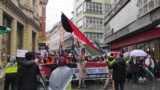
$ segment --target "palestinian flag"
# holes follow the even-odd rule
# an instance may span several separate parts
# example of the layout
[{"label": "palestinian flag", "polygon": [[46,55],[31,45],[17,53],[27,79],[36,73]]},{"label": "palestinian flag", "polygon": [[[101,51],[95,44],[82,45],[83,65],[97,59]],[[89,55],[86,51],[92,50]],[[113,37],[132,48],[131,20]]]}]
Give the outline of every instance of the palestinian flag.
[{"label": "palestinian flag", "polygon": [[94,42],[94,46],[99,50],[100,54],[104,54],[105,53],[102,47],[100,47],[100,45],[96,42]]},{"label": "palestinian flag", "polygon": [[73,23],[62,13],[61,17],[61,21],[64,29],[68,32],[72,33],[73,35],[74,36],[80,40],[84,45],[84,46],[88,52],[91,54],[93,54],[89,51],[87,50],[91,49],[93,53],[94,52],[95,54],[99,54],[99,51],[97,49],[87,38]]},{"label": "palestinian flag", "polygon": [[81,54],[81,48],[80,43],[77,39],[77,41],[74,45],[74,49],[75,53],[76,56],[80,56]]},{"label": "palestinian flag", "polygon": [[11,32],[11,29],[7,27],[1,26],[0,27],[0,34],[5,34]]},{"label": "palestinian flag", "polygon": [[154,74],[148,69],[147,65],[143,64],[145,65],[142,65],[143,70],[152,78],[154,78]]}]

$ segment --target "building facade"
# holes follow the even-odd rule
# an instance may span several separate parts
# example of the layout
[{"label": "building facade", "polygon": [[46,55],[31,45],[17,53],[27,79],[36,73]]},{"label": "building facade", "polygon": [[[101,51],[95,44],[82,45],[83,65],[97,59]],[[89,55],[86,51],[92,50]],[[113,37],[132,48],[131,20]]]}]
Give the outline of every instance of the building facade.
[{"label": "building facade", "polygon": [[[0,59],[3,61],[8,55],[12,55],[16,56],[17,50],[18,49],[22,49],[32,51],[37,51],[38,49],[38,40],[40,35],[44,35],[42,33],[46,31],[42,31],[45,25],[42,24],[45,24],[42,19],[44,11],[43,13],[44,2],[46,6],[47,3],[47,0],[0,0],[0,25],[8,27],[12,29],[12,30],[10,33],[2,35],[0,35],[0,43],[1,41],[0,48]],[[7,61],[6,59],[5,61]]]},{"label": "building facade", "polygon": [[74,0],[74,4],[73,19],[74,24],[85,34],[88,39],[94,42],[95,41],[101,44],[105,43],[104,42],[104,15],[107,11],[108,13],[109,8],[111,7],[110,2],[112,0],[88,0],[90,1],[86,0]]},{"label": "building facade", "polygon": [[51,30],[46,32],[46,43],[49,47],[49,50],[57,50],[59,47],[59,45],[61,41],[60,36],[63,35],[61,29],[60,31],[61,26],[59,21],[57,24],[55,24]]},{"label": "building facade", "polygon": [[71,49],[72,43],[72,38],[73,38],[71,33],[66,32],[63,27],[61,23],[62,22],[57,22],[59,23],[55,24],[51,30],[46,32],[46,36],[47,40],[46,38],[46,44],[49,45],[49,50],[58,50],[60,45],[60,42],[61,44],[64,49]]},{"label": "building facade", "polygon": [[141,49],[145,51],[154,57],[154,59],[160,59],[160,26],[159,28],[160,20],[160,15],[159,17],[160,11],[160,1],[158,0],[119,0],[112,8],[109,13],[106,13],[105,20],[105,42],[110,45],[110,49],[113,51],[127,52],[136,49]]}]

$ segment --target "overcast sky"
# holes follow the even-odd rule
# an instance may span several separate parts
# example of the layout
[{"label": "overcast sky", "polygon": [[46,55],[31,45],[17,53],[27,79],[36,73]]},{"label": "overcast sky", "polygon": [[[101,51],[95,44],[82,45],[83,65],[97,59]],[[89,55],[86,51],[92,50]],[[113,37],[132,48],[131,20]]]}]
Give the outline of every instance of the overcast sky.
[{"label": "overcast sky", "polygon": [[63,12],[68,18],[72,18],[73,4],[73,0],[49,0],[46,8],[46,31],[47,31],[51,30],[54,25],[61,20],[61,12]]}]

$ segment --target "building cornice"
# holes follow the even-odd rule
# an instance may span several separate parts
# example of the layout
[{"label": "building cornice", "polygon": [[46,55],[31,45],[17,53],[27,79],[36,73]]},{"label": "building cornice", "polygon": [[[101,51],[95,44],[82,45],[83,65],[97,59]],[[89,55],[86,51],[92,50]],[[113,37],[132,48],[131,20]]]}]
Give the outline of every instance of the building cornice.
[{"label": "building cornice", "polygon": [[12,11],[12,13],[13,13],[17,16],[23,20],[24,20],[25,23],[29,24],[34,27],[37,31],[40,31],[41,30],[40,25],[39,25],[32,19],[26,15],[13,3],[11,3],[13,2],[9,0],[0,0],[1,1],[2,1],[3,5],[4,3],[5,8],[6,8]]},{"label": "building cornice", "polygon": [[124,8],[128,2],[129,3],[130,0],[120,0],[108,13],[107,12],[104,18],[104,24],[106,24],[119,12],[122,8],[123,10],[123,6]]},{"label": "building cornice", "polygon": [[159,6],[150,12],[139,18],[130,24],[125,27],[121,29],[115,33],[111,35],[105,39],[105,42],[109,44],[110,43],[116,42],[117,41],[121,41],[119,40],[124,39],[135,35],[136,34],[143,32],[147,30],[149,30],[156,27],[158,24],[159,26],[160,20],[160,15],[159,17],[160,11],[160,6]]}]

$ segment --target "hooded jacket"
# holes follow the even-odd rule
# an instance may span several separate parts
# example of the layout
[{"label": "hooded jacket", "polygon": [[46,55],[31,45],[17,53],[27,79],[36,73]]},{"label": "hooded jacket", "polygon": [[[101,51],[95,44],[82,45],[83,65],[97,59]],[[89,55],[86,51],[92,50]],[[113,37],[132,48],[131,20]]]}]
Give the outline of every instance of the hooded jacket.
[{"label": "hooded jacket", "polygon": [[35,62],[29,61],[19,61],[19,65],[18,76],[18,90],[37,90],[37,74],[40,74],[39,68],[37,64]]},{"label": "hooded jacket", "polygon": [[108,69],[113,69],[113,80],[117,82],[124,82],[125,81],[126,71],[126,64],[123,58],[119,58],[114,62],[116,63],[114,63],[108,67],[110,68]]}]

